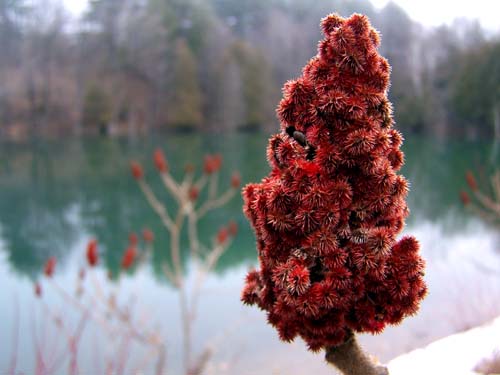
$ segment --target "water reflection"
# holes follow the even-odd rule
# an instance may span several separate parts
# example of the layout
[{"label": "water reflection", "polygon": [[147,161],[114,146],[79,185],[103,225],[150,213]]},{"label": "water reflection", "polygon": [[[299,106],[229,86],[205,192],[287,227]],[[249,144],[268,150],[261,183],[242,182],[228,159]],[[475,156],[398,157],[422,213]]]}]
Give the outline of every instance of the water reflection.
[{"label": "water reflection", "polygon": [[[98,238],[105,252],[105,265],[115,272],[129,232],[139,230],[145,226],[152,228],[157,235],[159,245],[164,246],[169,242],[154,213],[146,203],[128,172],[128,160],[137,159],[146,165],[147,178],[163,199],[172,204],[167,195],[160,195],[163,189],[151,166],[150,157],[155,147],[162,147],[168,156],[174,175],[180,176],[186,163],[194,163],[199,169],[203,155],[208,152],[222,152],[225,162],[221,180],[227,184],[232,170],[240,170],[244,182],[258,180],[268,171],[264,151],[268,135],[261,134],[239,134],[211,137],[199,134],[160,136],[137,140],[97,138],[61,142],[51,141],[28,144],[3,144],[0,153],[0,222],[8,260],[18,272],[34,277],[50,253],[64,259],[79,235],[86,234]],[[487,173],[500,164],[498,155],[491,157],[494,147],[489,143],[439,142],[428,139],[410,138],[404,145],[407,162],[403,172],[411,182],[409,205],[412,211],[408,224],[412,225],[421,220],[442,222],[450,232],[460,231],[469,219],[469,213],[463,210],[457,198],[459,190],[464,186],[464,171],[475,166],[481,166],[481,173]],[[234,251],[230,251],[220,260],[218,272],[254,258],[253,236],[241,213],[241,198],[237,197],[227,206],[207,217],[201,224],[200,233],[202,237],[211,236],[219,225],[234,217],[241,225],[242,232],[234,245]],[[451,211],[453,220],[444,220]],[[156,258],[154,264],[159,264],[160,259]],[[188,252],[184,251],[184,263]]]},{"label": "water reflection", "polygon": [[[148,227],[154,230],[157,250],[150,267],[142,268],[131,279],[116,281],[139,293],[144,305],[155,306],[159,321],[170,323],[167,336],[170,343],[180,342],[180,334],[176,327],[175,295],[172,288],[167,288],[159,266],[166,256],[168,238],[159,221],[129,174],[128,161],[135,158],[146,166],[146,177],[161,199],[172,205],[152,167],[151,154],[156,147],[163,147],[175,176],[182,176],[184,165],[193,162],[199,171],[204,153],[220,152],[225,157],[220,184],[228,186],[232,170],[239,170],[244,183],[258,180],[268,172],[264,151],[268,136],[264,134],[236,134],[221,136],[191,135],[163,135],[137,140],[101,138],[26,144],[2,144],[0,151],[0,282],[25,299],[23,306],[27,308],[26,296],[32,296],[32,285],[23,276],[36,279],[49,255],[56,255],[60,261],[62,271],[58,282],[65,283],[77,274],[85,241],[91,237],[98,238],[105,257],[101,265],[116,275],[129,232]],[[405,321],[401,327],[390,328],[382,336],[362,338],[368,349],[383,360],[448,333],[483,321],[499,311],[500,307],[487,302],[487,295],[498,295],[499,290],[486,287],[495,283],[470,261],[471,249],[475,258],[489,266],[500,265],[493,252],[498,249],[498,238],[493,229],[486,226],[463,209],[458,199],[459,191],[465,186],[464,171],[473,167],[486,175],[500,165],[500,155],[491,144],[485,142],[469,143],[458,141],[441,142],[422,138],[410,138],[404,146],[407,162],[403,172],[411,182],[409,205],[412,211],[406,231],[420,239],[425,257],[429,260],[428,279],[431,292],[417,317]],[[254,363],[254,373],[266,373],[278,362],[281,370],[291,374],[308,372],[330,373],[316,357],[306,352],[302,344],[284,345],[279,343],[275,333],[265,322],[265,315],[256,309],[244,309],[239,302],[239,293],[246,268],[256,261],[254,236],[241,212],[242,201],[239,196],[222,208],[211,213],[200,222],[200,238],[208,239],[231,218],[239,223],[240,231],[232,245],[220,260],[213,276],[208,281],[208,287],[200,306],[203,316],[197,329],[199,342],[203,343],[244,314],[246,320],[237,337],[232,337],[229,352],[239,350],[241,368],[234,372],[244,374],[245,364]],[[1,331],[13,322],[12,314],[4,311],[1,315]],[[474,308],[463,307],[464,297],[461,292],[474,297]],[[184,246],[182,257],[184,267],[190,267],[188,249]],[[170,346],[172,359],[181,355],[175,345]],[[34,356],[28,349],[22,356],[23,362]],[[8,305],[10,296],[3,295],[0,299],[4,307]],[[4,369],[7,358],[0,354],[0,370]],[[458,309],[462,312],[460,317],[453,313]],[[29,333],[29,323],[22,328]],[[173,359],[173,367],[180,365]],[[24,339],[29,345],[29,334]]]},{"label": "water reflection", "polygon": [[[60,258],[67,256],[78,234],[84,233],[98,238],[105,253],[105,265],[115,272],[130,231],[137,231],[146,226],[155,231],[159,247],[168,243],[168,238],[152,210],[146,203],[137,186],[129,175],[128,164],[130,159],[137,159],[144,163],[148,179],[158,193],[169,205],[174,204],[164,192],[161,183],[151,167],[150,157],[155,147],[162,147],[168,156],[174,175],[180,176],[186,163],[194,163],[199,169],[204,154],[208,152],[222,152],[225,161],[220,181],[222,186],[228,186],[231,172],[239,169],[245,181],[254,180],[264,173],[265,163],[264,145],[266,137],[256,137],[234,136],[225,138],[209,139],[201,135],[178,135],[167,137],[145,139],[138,141],[99,139],[74,140],[67,142],[49,142],[32,145],[4,145],[0,153],[0,196],[0,221],[9,261],[19,272],[34,276],[41,268],[42,262],[50,255],[56,255]],[[212,236],[220,224],[226,223],[230,217],[239,222],[242,232],[234,245],[239,251],[228,253],[219,264],[219,271],[254,257],[253,242],[250,231],[241,214],[241,199],[239,196],[228,205],[206,217],[201,223],[200,237]],[[157,252],[159,257],[166,252]],[[184,251],[186,261],[188,252]]]}]

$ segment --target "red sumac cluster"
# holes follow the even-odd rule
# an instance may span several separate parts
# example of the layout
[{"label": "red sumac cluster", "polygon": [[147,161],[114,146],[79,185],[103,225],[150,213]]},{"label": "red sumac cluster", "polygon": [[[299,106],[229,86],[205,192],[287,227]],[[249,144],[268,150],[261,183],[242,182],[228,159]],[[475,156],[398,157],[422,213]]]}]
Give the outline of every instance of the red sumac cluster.
[{"label": "red sumac cluster", "polygon": [[387,97],[390,69],[387,60],[378,54],[379,36],[365,16],[354,14],[348,20],[332,14],[321,21],[325,38],[319,43],[317,55],[304,67],[302,76],[285,84],[283,98],[277,110],[281,125],[281,132],[270,139],[267,153],[272,172],[259,183],[244,187],[244,210],[256,233],[260,268],[248,274],[242,296],[244,303],[255,304],[267,312],[269,322],[276,327],[282,340],[291,341],[298,335],[304,339],[312,351],[341,343],[350,331],[378,333],[388,324],[398,323],[406,316],[415,313],[427,291],[423,280],[424,262],[419,255],[419,243],[412,237],[396,238],[403,228],[408,212],[406,201],[408,186],[406,179],[397,173],[405,160],[400,148],[403,136],[393,128],[392,107]]}]

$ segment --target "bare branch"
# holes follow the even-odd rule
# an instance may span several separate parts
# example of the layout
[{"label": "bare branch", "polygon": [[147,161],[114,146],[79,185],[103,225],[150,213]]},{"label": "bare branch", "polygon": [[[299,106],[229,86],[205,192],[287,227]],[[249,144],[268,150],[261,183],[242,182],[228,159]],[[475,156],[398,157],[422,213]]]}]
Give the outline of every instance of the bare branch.
[{"label": "bare branch", "polygon": [[141,189],[149,203],[154,210],[158,215],[167,229],[171,231],[174,230],[174,224],[167,211],[164,205],[160,203],[160,202],[156,197],[148,185],[141,178],[138,182]]},{"label": "bare branch", "polygon": [[171,175],[167,172],[162,172],[164,173],[160,173],[160,174],[162,181],[167,189],[177,200],[179,202],[182,200],[183,196],[181,186],[178,185],[173,179]]},{"label": "bare branch", "polygon": [[234,197],[236,190],[234,189],[228,189],[224,194],[217,199],[210,199],[205,202],[200,208],[197,213],[198,218],[202,218],[205,214],[209,212],[209,211],[222,206],[226,204]]}]

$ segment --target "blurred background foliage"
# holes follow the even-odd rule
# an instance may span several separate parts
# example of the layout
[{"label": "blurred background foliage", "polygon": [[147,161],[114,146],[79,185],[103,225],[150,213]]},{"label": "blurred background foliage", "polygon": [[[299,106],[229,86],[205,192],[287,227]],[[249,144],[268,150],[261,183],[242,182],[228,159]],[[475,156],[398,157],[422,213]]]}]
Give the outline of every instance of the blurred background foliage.
[{"label": "blurred background foliage", "polygon": [[379,11],[367,1],[338,0],[92,0],[79,19],[72,18],[59,0],[0,0],[0,136],[25,137],[35,134],[51,135],[93,133],[110,133],[133,134],[163,129],[189,131],[273,130],[277,125],[274,113],[283,83],[300,74],[300,68],[316,53],[315,47],[320,37],[319,20],[333,10],[347,16],[355,11],[367,14],[383,36],[381,50],[393,66],[390,96],[396,109],[395,117],[402,132],[416,132],[443,137],[455,136],[486,137],[500,134],[500,41],[498,35],[487,34],[476,21],[458,21],[454,25],[429,29],[411,20],[402,8],[391,2]]}]

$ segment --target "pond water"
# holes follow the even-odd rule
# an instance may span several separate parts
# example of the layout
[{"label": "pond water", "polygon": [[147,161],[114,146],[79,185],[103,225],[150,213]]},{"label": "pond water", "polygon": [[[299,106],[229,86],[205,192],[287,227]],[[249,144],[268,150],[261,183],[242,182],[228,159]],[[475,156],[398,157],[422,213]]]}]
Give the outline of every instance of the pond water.
[{"label": "pond water", "polygon": [[[163,275],[161,265],[168,251],[168,236],[129,173],[128,161],[135,158],[145,165],[147,180],[169,208],[173,203],[164,191],[151,163],[151,154],[157,146],[165,151],[174,177],[182,176],[185,165],[192,162],[200,171],[204,154],[218,152],[224,156],[220,182],[221,189],[228,187],[232,170],[239,170],[244,183],[261,179],[269,170],[264,156],[268,134],[205,135],[201,134],[160,134],[146,138],[122,139],[97,138],[0,144],[0,374],[14,368],[19,372],[34,373],[42,357],[46,372],[70,373],[71,365],[67,339],[72,337],[78,352],[78,367],[82,373],[134,373],[142,369],[147,373],[155,371],[155,353],[130,341],[122,342],[104,328],[105,323],[90,319],[91,310],[105,309],[112,294],[119,305],[128,306],[136,327],[155,331],[166,348],[165,366],[169,374],[182,374],[183,336],[177,290]],[[500,165],[500,145],[489,142],[442,141],[409,136],[403,147],[407,160],[402,172],[412,184],[408,200],[411,211],[405,232],[419,238],[428,266],[426,277],[430,290],[419,314],[377,336],[365,336],[361,338],[368,351],[384,361],[443,336],[484,322],[500,313],[500,243],[498,233],[463,208],[458,197],[460,190],[465,188],[464,173],[468,168],[485,177]],[[194,359],[209,343],[212,355],[205,373],[224,374],[276,374],[331,373],[319,354],[308,353],[300,339],[291,344],[281,343],[260,310],[240,304],[239,297],[245,274],[256,262],[254,236],[241,211],[242,199],[238,194],[230,203],[208,215],[200,224],[199,237],[208,244],[221,225],[233,218],[239,225],[239,233],[204,283],[192,329]],[[139,232],[145,226],[155,231],[155,252],[147,262],[129,272],[120,272],[121,258],[131,231]],[[98,239],[102,259],[97,269],[90,271],[82,282],[77,275],[83,266],[86,243],[91,238]],[[190,257],[187,246],[182,246],[182,263],[186,273],[188,290],[194,285],[196,264]],[[58,260],[54,278],[50,281],[42,276],[45,260],[54,255]],[[43,297],[35,298],[34,283],[40,280]],[[83,309],[77,301],[87,301]],[[75,290],[80,289],[81,298],[76,296]]]}]

